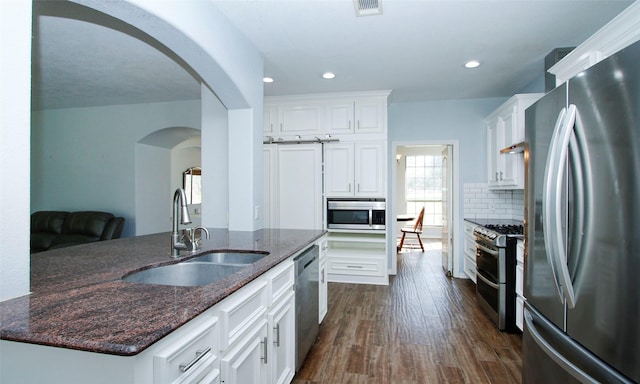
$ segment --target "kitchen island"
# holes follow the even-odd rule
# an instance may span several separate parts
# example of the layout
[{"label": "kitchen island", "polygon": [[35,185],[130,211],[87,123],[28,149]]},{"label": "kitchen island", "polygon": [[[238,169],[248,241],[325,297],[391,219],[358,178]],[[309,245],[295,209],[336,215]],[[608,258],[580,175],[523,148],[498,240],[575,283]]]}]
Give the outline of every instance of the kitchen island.
[{"label": "kitchen island", "polygon": [[[210,239],[203,239],[202,248],[194,253],[182,253],[180,259],[170,259],[170,234],[166,233],[127,238],[53,250],[31,255],[31,294],[0,303],[0,340],[40,345],[110,355],[134,357],[258,278],[300,251],[311,245],[323,235],[325,231],[264,229],[253,232],[237,232],[210,228]],[[203,253],[221,250],[267,251],[268,255],[225,278],[209,285],[194,287],[168,286],[125,282],[121,278],[131,272],[176,263]]]}]

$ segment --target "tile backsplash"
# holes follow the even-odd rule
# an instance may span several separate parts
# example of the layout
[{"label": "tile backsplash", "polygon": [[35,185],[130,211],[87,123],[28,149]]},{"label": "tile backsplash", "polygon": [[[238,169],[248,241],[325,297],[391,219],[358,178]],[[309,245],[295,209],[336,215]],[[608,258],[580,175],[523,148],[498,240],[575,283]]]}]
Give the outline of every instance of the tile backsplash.
[{"label": "tile backsplash", "polygon": [[487,183],[464,183],[464,217],[474,219],[479,218],[504,219],[523,220],[524,214],[524,190],[489,190]]}]

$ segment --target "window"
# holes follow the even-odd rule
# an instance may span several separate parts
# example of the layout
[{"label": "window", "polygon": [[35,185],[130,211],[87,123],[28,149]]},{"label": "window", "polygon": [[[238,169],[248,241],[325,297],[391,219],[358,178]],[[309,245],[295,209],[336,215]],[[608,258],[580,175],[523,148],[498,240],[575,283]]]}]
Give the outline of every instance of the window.
[{"label": "window", "polygon": [[187,204],[201,204],[201,167],[192,167],[183,172],[183,179],[184,189],[187,199]]},{"label": "window", "polygon": [[423,224],[426,226],[442,226],[442,215],[443,209],[442,188],[443,156],[422,155],[416,156],[407,155],[405,165],[405,194],[407,206],[407,214],[411,214],[417,216],[422,208],[425,207],[424,219]]}]

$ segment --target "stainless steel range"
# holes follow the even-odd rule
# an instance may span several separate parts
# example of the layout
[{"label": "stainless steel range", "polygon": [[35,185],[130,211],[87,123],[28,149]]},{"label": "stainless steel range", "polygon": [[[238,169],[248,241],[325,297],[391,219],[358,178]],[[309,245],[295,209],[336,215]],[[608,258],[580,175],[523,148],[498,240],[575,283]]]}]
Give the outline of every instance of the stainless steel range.
[{"label": "stainless steel range", "polygon": [[516,271],[516,247],[517,239],[523,237],[523,227],[522,222],[507,220],[480,221],[476,221],[479,226],[474,229],[474,235],[476,242],[476,294],[478,302],[483,309],[496,324],[501,331],[512,332],[520,332],[515,324],[515,315],[516,295],[515,291]]}]

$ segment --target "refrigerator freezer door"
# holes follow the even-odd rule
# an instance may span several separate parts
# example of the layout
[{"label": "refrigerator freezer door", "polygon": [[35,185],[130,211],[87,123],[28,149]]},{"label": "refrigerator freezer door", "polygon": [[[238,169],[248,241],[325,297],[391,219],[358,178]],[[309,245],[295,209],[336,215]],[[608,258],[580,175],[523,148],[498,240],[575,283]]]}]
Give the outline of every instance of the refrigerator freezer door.
[{"label": "refrigerator freezer door", "polygon": [[[634,381],[640,382],[640,365],[637,358],[640,348],[640,304],[640,203],[640,110],[640,43],[636,43],[575,77],[569,81],[569,104],[575,104],[577,109],[576,137],[578,143],[574,157],[577,161],[571,161],[570,172],[575,173],[579,166],[582,176],[581,185],[572,184],[574,197],[579,191],[584,196],[582,224],[570,214],[570,227],[583,229],[569,232],[569,265],[572,270],[577,305],[567,313],[567,330],[568,335]],[[576,212],[576,207],[569,206],[569,212]]]},{"label": "refrigerator freezer door", "polygon": [[529,302],[560,328],[564,330],[564,304],[557,291],[557,286],[551,265],[548,261],[547,251],[544,238],[546,229],[543,225],[543,187],[545,175],[546,164],[553,133],[558,117],[566,104],[567,93],[566,86],[562,85],[549,93],[530,107],[525,112],[525,221],[525,277],[524,296]]},{"label": "refrigerator freezer door", "polygon": [[620,374],[562,332],[553,324],[546,319],[542,315],[525,303],[525,325],[523,335],[523,384],[541,383],[552,383],[607,383],[611,384],[632,383],[629,379]]}]

